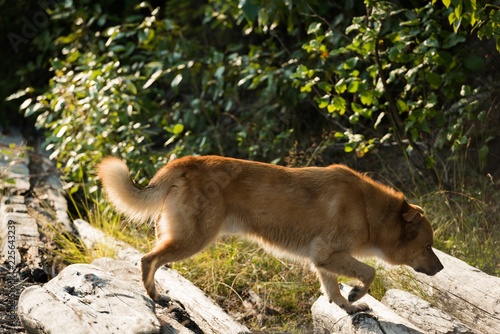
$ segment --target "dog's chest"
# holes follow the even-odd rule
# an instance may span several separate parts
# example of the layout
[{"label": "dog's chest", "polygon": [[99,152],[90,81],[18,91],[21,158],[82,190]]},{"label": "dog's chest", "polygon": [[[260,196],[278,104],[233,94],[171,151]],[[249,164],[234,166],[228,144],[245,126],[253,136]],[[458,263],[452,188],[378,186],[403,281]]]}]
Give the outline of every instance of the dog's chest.
[{"label": "dog's chest", "polygon": [[369,248],[365,248],[355,254],[356,256],[364,258],[371,258],[376,257],[380,259],[385,260],[386,257],[384,253],[380,248],[376,247],[367,247]]}]

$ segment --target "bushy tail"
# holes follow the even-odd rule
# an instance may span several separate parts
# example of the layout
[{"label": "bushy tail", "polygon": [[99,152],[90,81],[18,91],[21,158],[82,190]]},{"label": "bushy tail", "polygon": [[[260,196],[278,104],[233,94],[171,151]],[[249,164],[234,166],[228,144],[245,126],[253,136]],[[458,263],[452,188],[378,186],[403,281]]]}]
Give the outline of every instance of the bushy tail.
[{"label": "bushy tail", "polygon": [[150,186],[144,188],[140,188],[135,185],[131,179],[129,170],[125,162],[117,158],[111,157],[106,157],[97,167],[97,173],[102,183],[108,199],[113,205],[117,211],[123,214],[133,221],[143,222],[157,215],[160,211],[165,199],[166,189],[160,185]]}]

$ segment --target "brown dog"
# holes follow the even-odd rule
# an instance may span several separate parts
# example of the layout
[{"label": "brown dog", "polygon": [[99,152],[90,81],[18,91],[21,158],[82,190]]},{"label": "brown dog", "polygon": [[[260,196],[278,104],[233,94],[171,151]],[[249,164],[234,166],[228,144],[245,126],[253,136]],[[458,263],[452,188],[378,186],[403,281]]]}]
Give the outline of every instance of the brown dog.
[{"label": "brown dog", "polygon": [[[221,234],[243,234],[276,251],[310,262],[316,268],[323,288],[330,301],[334,302],[350,314],[368,309],[366,304],[351,304],[366,294],[375,276],[375,270],[354,258],[375,255],[392,264],[403,264],[431,276],[444,268],[432,249],[433,231],[421,208],[406,202],[402,194],[342,165],[332,165],[328,167],[287,168],[269,164],[214,156],[180,158],[169,163],[157,172],[147,187],[139,188],[132,183],[126,163],[116,158],[106,158],[98,165],[98,173],[109,199],[116,209],[133,220],[144,221],[155,218],[157,242],[153,250],[142,258],[142,278],[149,296],[155,300],[161,299],[155,288],[154,274],[161,265],[184,259],[202,250]],[[340,293],[337,274],[359,279],[360,283],[351,292],[347,301]]]}]

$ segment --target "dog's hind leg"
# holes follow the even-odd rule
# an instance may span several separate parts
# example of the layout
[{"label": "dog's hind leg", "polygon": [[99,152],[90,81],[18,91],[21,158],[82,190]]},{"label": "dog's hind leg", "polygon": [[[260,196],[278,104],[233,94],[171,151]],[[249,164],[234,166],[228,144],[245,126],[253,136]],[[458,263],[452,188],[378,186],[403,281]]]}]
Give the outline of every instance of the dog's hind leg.
[{"label": "dog's hind leg", "polygon": [[160,300],[160,296],[156,291],[154,276],[159,267],[165,264],[186,258],[195,253],[196,252],[189,252],[184,242],[180,240],[169,240],[165,239],[158,241],[152,251],[143,256],[141,260],[142,278],[144,286],[148,294],[153,300],[158,301]]},{"label": "dog's hind leg", "polygon": [[156,243],[152,251],[143,256],[141,260],[142,274],[142,278],[144,286],[149,296],[156,301],[163,301],[156,289],[154,276],[156,272],[162,265],[182,260],[191,256],[202,250],[216,238],[218,230],[216,229],[204,228],[192,221],[188,221],[184,219],[175,222],[174,228],[165,230],[158,234],[160,238]]}]

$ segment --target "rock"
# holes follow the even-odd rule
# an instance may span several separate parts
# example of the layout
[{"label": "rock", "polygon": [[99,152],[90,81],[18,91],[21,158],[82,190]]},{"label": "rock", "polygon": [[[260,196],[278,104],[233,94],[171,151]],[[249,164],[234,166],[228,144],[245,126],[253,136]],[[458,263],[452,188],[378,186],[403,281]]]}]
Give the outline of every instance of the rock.
[{"label": "rock", "polygon": [[474,331],[463,324],[457,319],[445,313],[430,303],[408,292],[396,289],[390,289],[385,294],[381,301],[385,305],[393,309],[395,313],[408,320],[422,329],[427,333],[438,334],[445,334],[449,333],[458,334],[479,334],[479,332]]},{"label": "rock", "polygon": [[[369,304],[371,311],[357,313],[353,315],[348,315],[345,311],[335,304],[329,302],[326,296],[322,295],[312,306],[312,315],[315,329],[315,333],[343,333],[350,334],[355,333],[372,334],[420,334],[425,332],[417,327],[407,320],[397,315],[390,309],[372,297],[368,295],[362,297],[359,302]],[[343,284],[342,294],[347,298],[349,292],[352,288]]]},{"label": "rock", "polygon": [[103,333],[160,333],[160,323],[154,312],[155,306],[154,302],[137,289],[136,285],[128,281],[120,279],[94,265],[76,264],[67,267],[56,277],[43,286],[33,286],[24,290],[20,297],[18,304],[18,314],[22,325],[31,333],[70,333],[74,334]]}]

